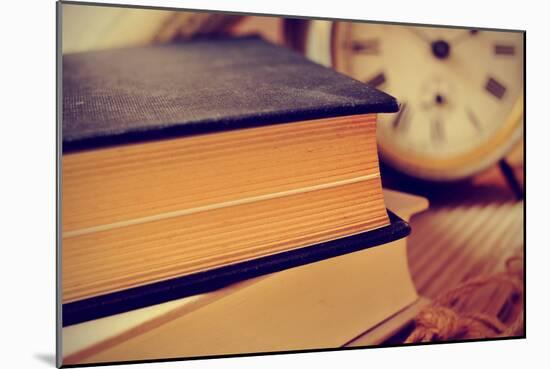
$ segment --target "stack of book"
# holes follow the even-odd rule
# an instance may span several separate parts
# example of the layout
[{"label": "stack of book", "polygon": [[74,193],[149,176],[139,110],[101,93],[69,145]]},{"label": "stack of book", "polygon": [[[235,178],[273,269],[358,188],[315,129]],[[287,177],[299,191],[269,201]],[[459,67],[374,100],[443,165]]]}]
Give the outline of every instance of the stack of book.
[{"label": "stack of book", "polygon": [[[417,300],[417,295],[409,276],[404,238],[410,231],[407,223],[385,208],[376,148],[376,114],[398,110],[395,98],[307,60],[300,55],[255,38],[192,41],[168,45],[73,54],[63,56],[61,287],[64,364],[123,361],[340,347]],[[421,201],[404,213],[406,217],[423,206]]]}]

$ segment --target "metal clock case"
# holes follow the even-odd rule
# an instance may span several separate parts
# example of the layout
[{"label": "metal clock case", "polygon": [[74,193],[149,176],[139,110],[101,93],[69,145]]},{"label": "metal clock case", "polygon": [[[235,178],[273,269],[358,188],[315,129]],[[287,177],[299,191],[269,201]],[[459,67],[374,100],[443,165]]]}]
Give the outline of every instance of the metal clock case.
[{"label": "metal clock case", "polygon": [[504,157],[523,137],[524,88],[524,32],[431,27],[359,22],[311,21],[307,32],[305,52],[310,58],[391,94],[400,101],[400,110],[397,114],[379,116],[378,135],[379,150],[382,160],[404,173],[417,178],[433,181],[452,181],[466,178],[491,166]]}]

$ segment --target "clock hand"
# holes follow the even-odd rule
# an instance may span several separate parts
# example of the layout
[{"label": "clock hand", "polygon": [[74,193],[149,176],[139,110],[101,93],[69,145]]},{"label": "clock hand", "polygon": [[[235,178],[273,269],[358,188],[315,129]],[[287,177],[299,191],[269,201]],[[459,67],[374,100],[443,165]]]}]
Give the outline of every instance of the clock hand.
[{"label": "clock hand", "polygon": [[432,41],[429,37],[415,27],[414,26],[405,28],[422,40],[427,43],[431,45]]},{"label": "clock hand", "polygon": [[429,37],[419,30],[414,27],[407,27],[407,29],[414,34],[423,41],[429,44],[433,55],[437,58],[441,60],[447,59],[450,55],[451,49],[450,43],[442,39],[440,39],[433,41]]},{"label": "clock hand", "polygon": [[429,45],[433,55],[437,58],[443,60],[448,58],[451,50],[450,43],[442,39],[440,39],[433,41],[426,34],[419,30],[414,27],[405,28]]}]

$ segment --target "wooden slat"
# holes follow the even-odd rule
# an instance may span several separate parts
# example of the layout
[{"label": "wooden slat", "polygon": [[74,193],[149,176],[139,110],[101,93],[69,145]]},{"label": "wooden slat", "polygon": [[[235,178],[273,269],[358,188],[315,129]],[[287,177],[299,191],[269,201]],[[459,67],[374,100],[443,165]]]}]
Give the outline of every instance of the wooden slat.
[{"label": "wooden slat", "polygon": [[444,204],[432,206],[429,211],[414,217],[411,223],[414,231],[409,239],[409,261],[413,278],[420,294],[430,298],[434,298],[469,278],[485,274],[490,274],[503,271],[505,260],[511,256],[521,253],[523,246],[523,202],[511,199],[502,199],[494,201],[477,198],[473,201],[466,201],[467,197],[464,202],[446,205]]}]

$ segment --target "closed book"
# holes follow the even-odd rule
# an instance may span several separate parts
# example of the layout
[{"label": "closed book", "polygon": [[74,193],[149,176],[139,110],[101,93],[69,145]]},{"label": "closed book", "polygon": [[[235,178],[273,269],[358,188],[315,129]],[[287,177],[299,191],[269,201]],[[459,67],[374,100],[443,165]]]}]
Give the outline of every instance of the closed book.
[{"label": "closed book", "polygon": [[229,284],[394,241],[409,234],[408,224],[385,209],[376,149],[376,114],[398,110],[395,98],[312,62],[294,52],[256,38],[189,41],[175,44],[64,55],[62,62],[63,89],[62,136],[62,255],[61,286],[63,325],[67,326],[218,289]]}]

